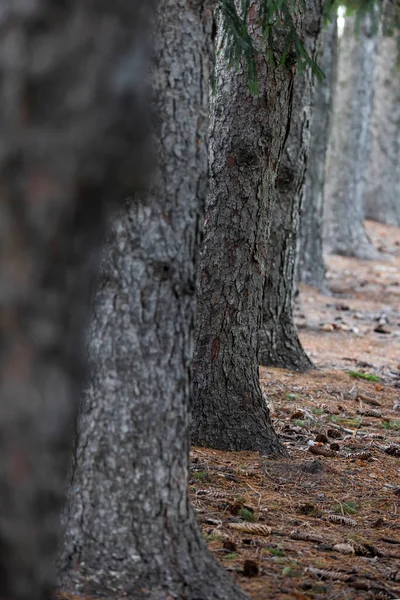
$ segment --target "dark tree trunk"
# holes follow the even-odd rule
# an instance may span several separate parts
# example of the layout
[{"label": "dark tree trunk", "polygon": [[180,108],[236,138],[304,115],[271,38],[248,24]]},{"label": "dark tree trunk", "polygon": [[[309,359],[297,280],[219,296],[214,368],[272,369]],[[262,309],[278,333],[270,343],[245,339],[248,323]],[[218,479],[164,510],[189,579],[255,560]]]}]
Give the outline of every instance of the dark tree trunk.
[{"label": "dark tree trunk", "polygon": [[[12,600],[47,600],[55,583],[55,562],[59,540],[59,517],[64,501],[67,474],[70,464],[75,418],[84,375],[84,335],[97,263],[98,249],[112,195],[117,198],[135,183],[144,165],[137,162],[144,149],[143,103],[145,91],[138,68],[145,54],[139,51],[139,37],[145,25],[138,15],[139,2],[132,2],[120,21],[122,6],[77,2],[2,3],[1,12],[0,112],[2,116],[0,230],[0,338],[0,597]],[[137,37],[137,48],[131,42]]]},{"label": "dark tree trunk", "polygon": [[[294,278],[299,217],[305,185],[305,178],[310,138],[311,103],[316,79],[309,68],[302,73],[297,73],[294,82],[294,91],[290,122],[290,127],[277,177],[275,190],[276,200],[273,209],[270,213],[270,225],[271,231],[267,247],[267,269],[263,297],[262,326],[260,330],[260,364],[267,366],[274,366],[299,370],[306,370],[313,366],[301,345],[293,317],[293,300]],[[303,29],[306,51],[315,58],[321,25],[322,4],[320,0],[308,1]]]},{"label": "dark tree trunk", "polygon": [[371,15],[367,14],[362,21],[358,38],[355,37],[353,17],[347,17],[343,35],[339,41],[338,71],[334,97],[333,117],[327,162],[327,174],[325,188],[324,243],[327,252],[367,259],[378,258],[379,254],[367,236],[364,226],[364,193],[370,142],[370,123],[372,104],[373,78],[374,62],[377,36],[374,32]]},{"label": "dark tree trunk", "polygon": [[310,145],[304,191],[300,217],[298,240],[296,275],[297,281],[316,288],[322,291],[326,291],[325,268],[323,257],[323,216],[325,173],[325,166],[332,112],[332,99],[336,74],[337,60],[337,23],[335,19],[321,33],[318,46],[317,62],[325,75],[325,80],[316,83],[311,114],[311,122]]},{"label": "dark tree trunk", "polygon": [[[262,298],[267,266],[267,244],[269,224],[273,204],[275,181],[285,137],[289,124],[294,73],[291,67],[271,67],[263,46],[258,56],[259,95],[256,99],[249,93],[247,72],[243,65],[238,71],[228,68],[222,52],[217,56],[216,71],[217,90],[212,99],[210,141],[211,174],[205,224],[204,240],[200,261],[194,380],[192,443],[227,450],[251,450],[272,454],[285,452],[272,427],[269,413],[258,382],[258,339],[261,320]],[[256,35],[258,1],[252,1],[250,17]]]},{"label": "dark tree trunk", "polygon": [[187,493],[189,441],[188,403],[191,384],[190,369],[192,357],[196,262],[207,181],[207,142],[211,13],[206,2],[186,0],[160,0],[156,36],[156,64],[153,74],[159,126],[156,132],[158,165],[150,195],[129,200],[114,224],[104,256],[89,344],[92,375],[84,397],[80,418],[74,474],[65,518],[67,527],[64,553],[60,560],[64,587],[77,594],[91,594],[114,599],[121,594],[131,599],[245,600],[246,596],[208,553],[190,507]]},{"label": "dark tree trunk", "polygon": [[383,5],[383,22],[379,37],[375,65],[373,87],[374,94],[371,123],[371,148],[367,172],[367,179],[365,189],[365,197],[366,217],[390,225],[400,226],[400,80],[397,62],[398,57],[397,38],[385,36],[387,26],[393,24],[392,6],[386,1]]}]

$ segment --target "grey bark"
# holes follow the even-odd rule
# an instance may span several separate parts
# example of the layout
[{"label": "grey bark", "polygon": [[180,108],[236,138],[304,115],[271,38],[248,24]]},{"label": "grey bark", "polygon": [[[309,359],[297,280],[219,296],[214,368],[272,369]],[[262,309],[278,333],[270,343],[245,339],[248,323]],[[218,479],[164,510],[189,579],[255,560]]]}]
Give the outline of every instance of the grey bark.
[{"label": "grey bark", "polygon": [[321,33],[318,44],[317,62],[325,75],[324,80],[316,82],[311,113],[311,121],[310,144],[302,206],[301,205],[297,253],[296,277],[297,281],[316,288],[322,291],[326,291],[325,268],[323,257],[323,219],[325,172],[326,155],[331,124],[332,106],[332,100],[337,67],[337,23],[335,19]]},{"label": "grey bark", "polygon": [[365,210],[363,201],[370,143],[370,122],[372,106],[374,60],[377,40],[371,15],[367,14],[362,20],[358,39],[354,33],[354,17],[346,18],[344,33],[339,41],[338,70],[337,82],[334,97],[334,110],[330,141],[328,151],[326,184],[325,188],[326,208],[324,218],[324,244],[327,252],[367,259],[375,259],[380,255],[370,242],[364,227]]},{"label": "grey bark", "polygon": [[[365,205],[367,218],[390,225],[400,226],[400,82],[399,69],[397,64],[398,54],[396,37],[385,37],[385,20],[380,32],[377,47],[373,84],[374,94],[371,124],[371,144],[365,189]],[[390,17],[390,5],[386,2],[383,9]]]},{"label": "grey bark", "polygon": [[[311,104],[315,85],[315,79],[309,67],[302,73],[296,73],[294,80],[294,89],[288,133],[275,185],[275,201],[273,209],[270,213],[270,234],[267,245],[267,269],[263,297],[262,325],[260,329],[260,364],[267,366],[274,366],[299,370],[305,370],[313,367],[300,342],[293,317],[293,299],[295,266],[299,218],[304,192],[310,137]],[[322,7],[321,0],[310,0],[307,4],[307,9],[302,30],[305,46],[310,56],[315,58],[321,26]]]},{"label": "grey bark", "polygon": [[[268,61],[261,41],[258,62],[259,95],[256,99],[249,93],[246,69],[242,65],[238,71],[228,68],[222,52],[217,56],[216,67],[217,92],[212,96],[210,136],[210,189],[207,203],[203,245],[200,258],[194,375],[192,443],[227,450],[250,450],[276,454],[285,452],[273,429],[267,407],[261,393],[258,378],[258,340],[261,321],[263,290],[267,267],[267,243],[276,176],[289,122],[294,74],[291,67],[272,67]],[[258,2],[252,1],[250,8],[250,22],[254,38],[258,40],[257,18]],[[277,39],[283,39],[283,32],[277,32]],[[219,31],[217,45],[221,35]]]},{"label": "grey bark", "polygon": [[59,540],[59,518],[65,496],[66,479],[71,457],[74,424],[84,373],[84,335],[97,263],[98,250],[108,210],[120,193],[124,193],[142,176],[146,126],[143,109],[145,91],[138,68],[144,60],[133,41],[145,29],[144,15],[137,14],[141,3],[133,2],[127,7],[120,3],[44,2],[2,2],[0,22],[0,110],[2,125],[0,148],[1,195],[0,210],[0,597],[15,600],[47,600],[55,583],[55,561]]},{"label": "grey bark", "polygon": [[153,75],[157,118],[156,149],[158,164],[150,193],[128,201],[115,222],[104,255],[89,343],[91,378],[85,393],[79,424],[75,466],[65,519],[67,524],[64,551],[60,561],[63,587],[79,595],[94,595],[113,599],[120,595],[130,598],[205,600],[245,600],[246,596],[207,552],[188,500],[189,413],[188,405],[191,383],[190,369],[192,357],[196,262],[207,181],[207,141],[211,12],[206,2],[186,0],[162,0],[159,4],[159,17],[155,40],[155,64]]}]

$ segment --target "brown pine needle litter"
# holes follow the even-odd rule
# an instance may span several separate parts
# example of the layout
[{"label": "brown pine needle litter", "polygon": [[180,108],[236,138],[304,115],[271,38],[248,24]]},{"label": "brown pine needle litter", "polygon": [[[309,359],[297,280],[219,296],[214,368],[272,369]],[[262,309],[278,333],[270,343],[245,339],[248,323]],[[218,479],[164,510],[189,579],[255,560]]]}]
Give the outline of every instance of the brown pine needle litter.
[{"label": "brown pine needle litter", "polygon": [[[347,294],[346,303],[351,309],[344,312],[336,308],[337,300],[303,287],[300,296],[303,300],[302,311],[312,326],[300,328],[301,339],[319,369],[303,374],[276,369],[260,368],[260,384],[269,403],[274,424],[290,454],[290,459],[273,459],[246,452],[237,453],[193,448],[191,454],[192,463],[189,489],[205,540],[214,555],[254,600],[337,600],[371,600],[400,598],[400,409],[400,363],[399,336],[381,336],[374,331],[381,304],[400,307],[400,287],[397,282],[400,272],[400,239],[398,253],[390,266],[399,265],[399,271],[376,269],[373,262],[364,263],[341,257],[328,257],[334,289]],[[316,325],[329,314],[332,322],[340,315],[361,331],[357,335],[344,331],[321,331]],[[381,381],[377,382],[349,376],[347,370],[377,373]],[[369,234],[374,238],[374,230],[383,230],[386,244],[395,242],[388,228],[368,225]],[[195,477],[195,472],[208,473],[205,481]],[[257,567],[250,572],[246,560]]]}]

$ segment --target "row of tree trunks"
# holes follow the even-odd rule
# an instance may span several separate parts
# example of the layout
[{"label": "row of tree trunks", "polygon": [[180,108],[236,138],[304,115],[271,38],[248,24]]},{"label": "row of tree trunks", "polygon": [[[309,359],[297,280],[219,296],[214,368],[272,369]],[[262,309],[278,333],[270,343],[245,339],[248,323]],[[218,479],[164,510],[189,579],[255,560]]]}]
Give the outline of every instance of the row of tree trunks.
[{"label": "row of tree trunks", "polygon": [[366,217],[390,225],[400,226],[400,79],[398,69],[398,50],[396,38],[385,35],[392,26],[393,17],[392,13],[393,7],[390,2],[383,2],[382,24],[377,45],[376,63],[374,73],[374,93],[371,126],[371,146],[365,190],[365,197]]},{"label": "row of tree trunks", "polygon": [[74,427],[82,383],[85,376],[84,336],[97,266],[98,251],[110,205],[143,179],[147,128],[145,114],[147,104],[140,66],[146,69],[142,44],[145,37],[146,17],[153,3],[147,2],[145,11],[139,12],[139,2],[121,3],[77,2],[5,2],[1,7],[0,109],[2,124],[0,161],[1,183],[0,216],[0,399],[0,597],[12,600],[46,600],[55,584],[55,560],[60,540],[59,519],[65,496],[66,480],[71,458]]},{"label": "row of tree trunks", "polygon": [[373,74],[377,40],[373,16],[369,13],[362,18],[358,35],[354,35],[354,17],[347,17],[343,35],[339,41],[338,73],[334,99],[334,110],[331,135],[327,163],[327,174],[325,186],[325,222],[324,241],[327,252],[367,259],[377,258],[379,254],[372,245],[366,233],[364,226],[365,211],[364,206],[364,194],[368,163],[370,136],[370,120],[372,108],[373,84]]},{"label": "row of tree trunks", "polygon": [[188,501],[189,416],[188,405],[191,383],[190,368],[192,359],[196,261],[207,182],[207,150],[209,66],[212,14],[207,1],[161,0],[155,36],[155,66],[153,71],[156,117],[155,145],[158,165],[149,194],[130,198],[115,221],[104,253],[89,342],[91,378],[84,395],[79,424],[75,466],[66,514],[66,543],[60,562],[63,588],[80,595],[97,595],[112,599],[121,596],[164,600],[168,597],[202,600],[245,600],[246,596],[208,553]]},{"label": "row of tree trunks", "polygon": [[310,145],[303,201],[301,207],[297,254],[296,277],[297,281],[316,288],[322,291],[326,291],[325,268],[323,257],[323,217],[326,155],[331,127],[332,99],[336,77],[337,55],[337,23],[335,18],[332,23],[321,31],[318,47],[317,62],[326,77],[321,82],[317,82],[311,112],[311,122]]},{"label": "row of tree trunks", "polygon": [[[263,302],[262,325],[260,331],[260,364],[267,366],[274,366],[299,370],[306,370],[313,366],[299,340],[293,317],[293,293],[299,217],[305,190],[305,181],[310,143],[311,108],[315,87],[315,77],[309,67],[302,72],[296,73],[293,84],[293,98],[287,137],[275,184],[275,201],[269,215],[270,234],[267,243],[266,276],[263,294]],[[312,58],[316,58],[318,39],[320,34],[322,9],[321,0],[308,1],[302,32],[306,50]]]}]

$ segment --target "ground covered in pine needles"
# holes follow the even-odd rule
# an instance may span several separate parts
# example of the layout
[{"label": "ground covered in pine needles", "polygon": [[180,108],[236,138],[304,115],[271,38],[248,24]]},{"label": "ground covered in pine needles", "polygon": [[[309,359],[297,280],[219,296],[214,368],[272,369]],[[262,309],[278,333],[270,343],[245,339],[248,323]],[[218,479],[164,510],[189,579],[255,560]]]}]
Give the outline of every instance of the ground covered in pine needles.
[{"label": "ground covered in pine needles", "polygon": [[190,492],[209,549],[254,600],[273,599],[400,599],[400,252],[400,230],[368,222],[368,231],[374,243],[382,252],[382,261],[366,262],[333,256],[327,258],[330,296],[301,286],[296,316],[302,342],[318,369],[303,374],[276,369],[260,369],[261,385],[270,406],[275,426],[288,450],[290,458],[274,460],[251,453],[230,453],[198,448],[192,448]]}]

